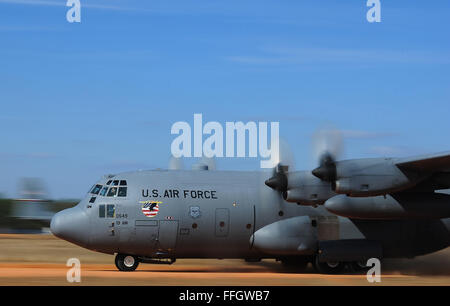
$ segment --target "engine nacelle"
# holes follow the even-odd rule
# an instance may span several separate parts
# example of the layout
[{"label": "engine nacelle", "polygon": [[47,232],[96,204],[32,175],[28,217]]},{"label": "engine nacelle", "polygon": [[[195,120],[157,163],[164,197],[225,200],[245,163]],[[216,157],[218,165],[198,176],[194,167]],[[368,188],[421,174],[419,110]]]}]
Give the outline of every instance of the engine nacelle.
[{"label": "engine nacelle", "polygon": [[441,219],[450,217],[450,195],[437,193],[404,193],[400,194],[362,198],[356,198],[343,195],[339,195],[327,200],[324,206],[329,211],[337,215],[349,218],[372,220],[370,219],[383,220],[406,219]]},{"label": "engine nacelle", "polygon": [[299,216],[278,221],[274,223],[265,226],[254,233],[250,239],[250,245],[255,248],[267,254],[280,255],[311,255],[315,253],[317,246],[317,235],[314,227],[311,226],[311,219],[306,216]]},{"label": "engine nacelle", "polygon": [[344,194],[355,197],[363,197],[384,195],[406,189],[418,182],[410,178],[395,165],[393,159],[381,158],[373,159],[361,159],[336,162],[336,180],[333,187],[335,192],[339,194]]},{"label": "engine nacelle", "polygon": [[308,171],[295,171],[287,174],[287,190],[283,194],[284,199],[289,202],[293,202],[298,203],[304,205],[319,205],[325,203],[325,201],[332,197],[336,195],[332,190],[331,185],[329,182],[322,181],[313,175]]}]

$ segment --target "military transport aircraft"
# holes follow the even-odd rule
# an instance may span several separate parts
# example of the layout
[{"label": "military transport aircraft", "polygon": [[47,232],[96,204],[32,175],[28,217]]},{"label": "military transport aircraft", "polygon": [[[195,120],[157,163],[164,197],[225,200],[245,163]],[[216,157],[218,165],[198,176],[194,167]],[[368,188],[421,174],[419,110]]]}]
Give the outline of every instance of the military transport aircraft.
[{"label": "military transport aircraft", "polygon": [[320,166],[312,171],[294,171],[281,162],[270,172],[251,172],[208,170],[207,165],[190,170],[158,170],[129,172],[105,176],[98,181],[79,204],[56,214],[51,221],[51,230],[56,236],[88,249],[109,254],[115,254],[115,264],[120,271],[134,271],[140,263],[173,263],[178,258],[240,258],[251,261],[274,257],[290,267],[305,267],[310,261],[319,273],[338,273],[345,267],[363,268],[368,258],[410,258],[438,251],[450,246],[450,196],[437,191],[450,187],[450,152],[410,158],[374,158],[337,161],[332,153],[321,154]]}]

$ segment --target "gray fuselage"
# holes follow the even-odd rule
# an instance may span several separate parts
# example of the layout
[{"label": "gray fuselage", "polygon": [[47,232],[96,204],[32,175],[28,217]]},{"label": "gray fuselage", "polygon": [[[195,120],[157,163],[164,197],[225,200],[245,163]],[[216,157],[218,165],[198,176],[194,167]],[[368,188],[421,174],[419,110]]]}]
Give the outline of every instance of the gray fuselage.
[{"label": "gray fuselage", "polygon": [[[334,215],[321,206],[316,207],[299,205],[284,201],[278,192],[266,186],[263,182],[271,176],[269,172],[206,171],[155,170],[123,173],[101,179],[96,184],[99,188],[93,190],[76,206],[56,214],[51,223],[52,232],[57,236],[88,249],[110,254],[118,253],[153,258],[275,258],[289,256],[315,255],[320,241],[364,240],[378,242],[382,247],[383,257],[412,257],[436,251],[448,246],[450,239],[450,219],[400,220],[354,220]],[[108,197],[109,189],[114,187],[118,189]],[[108,187],[103,196],[101,189]],[[116,192],[122,187],[121,194]]]}]

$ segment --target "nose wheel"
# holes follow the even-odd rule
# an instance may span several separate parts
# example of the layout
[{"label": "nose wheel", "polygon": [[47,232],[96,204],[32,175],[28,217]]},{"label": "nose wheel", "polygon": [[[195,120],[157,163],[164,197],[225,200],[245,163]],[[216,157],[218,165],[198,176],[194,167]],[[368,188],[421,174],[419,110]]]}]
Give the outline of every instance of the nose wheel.
[{"label": "nose wheel", "polygon": [[121,254],[117,254],[115,258],[115,264],[119,271],[135,271],[139,264],[139,260],[136,256],[130,255]]}]

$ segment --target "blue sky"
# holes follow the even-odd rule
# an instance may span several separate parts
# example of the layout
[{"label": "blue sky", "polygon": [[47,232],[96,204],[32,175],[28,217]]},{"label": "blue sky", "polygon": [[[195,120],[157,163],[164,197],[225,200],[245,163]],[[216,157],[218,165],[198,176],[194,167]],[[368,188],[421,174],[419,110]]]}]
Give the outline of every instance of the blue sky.
[{"label": "blue sky", "polygon": [[[365,16],[368,9],[364,0],[340,1],[287,1],[183,0],[146,1],[82,0],[81,24],[69,23],[65,19],[68,8],[63,0],[0,0],[0,193],[16,196],[19,177],[43,177],[53,198],[80,198],[102,174],[167,166],[171,141],[176,137],[170,134],[170,126],[177,121],[192,122],[194,113],[202,113],[204,121],[280,121],[280,135],[289,142],[295,155],[295,169],[308,169],[315,165],[311,152],[311,135],[321,126],[330,124],[344,131],[345,147],[343,158],[387,156],[403,156],[450,150],[450,72],[450,42],[448,38],[450,1],[381,1],[381,23],[368,23]],[[218,169],[259,169],[259,160],[247,159],[217,160]]]}]

